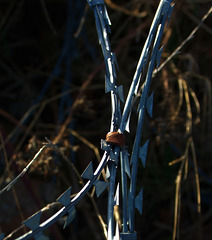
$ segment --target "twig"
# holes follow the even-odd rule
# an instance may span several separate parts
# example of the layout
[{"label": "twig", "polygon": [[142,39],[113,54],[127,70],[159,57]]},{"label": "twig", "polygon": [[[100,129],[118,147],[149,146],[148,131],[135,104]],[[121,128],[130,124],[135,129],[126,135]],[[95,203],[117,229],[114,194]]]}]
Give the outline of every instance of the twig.
[{"label": "twig", "polygon": [[[99,162],[101,161],[101,157],[99,151],[97,147],[85,138],[83,137],[75,131],[72,129],[68,129],[68,130],[71,134],[77,138],[90,148],[94,151],[95,154],[98,161]],[[103,168],[102,175],[105,180],[106,178],[106,174],[104,169]]]},{"label": "twig", "polygon": [[63,158],[72,168],[80,181],[83,181],[79,172],[75,166],[69,159],[68,157],[64,155],[57,145],[53,143],[46,137],[47,138],[45,138],[48,143],[49,150],[50,149],[51,149],[55,150],[58,154],[62,156]]},{"label": "twig", "polygon": [[43,11],[49,26],[52,31],[54,35],[57,35],[57,33],[54,27],[48,12],[45,4],[44,0],[40,0]]},{"label": "twig", "polygon": [[6,186],[1,190],[0,191],[0,196],[4,191],[8,190],[6,191],[10,190],[13,185],[22,177],[23,177],[33,163],[38,157],[42,151],[46,148],[47,148],[47,145],[44,145],[44,146],[40,148],[40,150],[36,153],[34,157],[22,171],[18,176],[14,179]]},{"label": "twig", "polygon": [[[200,22],[200,20],[191,13],[185,8],[183,8],[183,10],[188,16],[191,20],[197,24],[201,23]],[[207,24],[202,23],[202,28],[208,33],[212,35],[212,29],[206,25]]]},{"label": "twig", "polygon": [[212,7],[210,7],[210,8],[206,14],[205,14],[201,20],[201,21],[193,30],[183,42],[173,51],[171,55],[169,55],[169,56],[154,72],[154,76],[157,72],[161,71],[162,68],[176,55],[177,55],[187,42],[191,40],[194,36],[194,35],[199,29],[202,25],[202,24],[208,17],[211,13],[212,11]]},{"label": "twig", "polygon": [[37,113],[34,118],[30,124],[27,128],[25,132],[25,133],[21,139],[20,139],[15,151],[17,153],[20,149],[24,141],[29,134],[36,122],[40,116],[40,115],[44,109],[45,108],[45,104],[42,104],[39,109]]},{"label": "twig", "polygon": [[[187,116],[186,121],[186,135],[190,136],[187,141],[186,148],[184,155],[177,159],[171,162],[169,165],[171,165],[177,162],[182,161],[178,174],[176,178],[176,182],[175,203],[174,219],[173,236],[173,240],[177,239],[176,238],[177,232],[177,227],[179,227],[179,206],[180,202],[179,199],[180,193],[180,189],[183,167],[184,169],[184,180],[187,176],[188,170],[188,158],[189,148],[191,149],[192,159],[193,157],[195,175],[195,179],[197,194],[197,201],[198,223],[198,235],[199,239],[202,239],[202,230],[201,223],[202,225],[201,212],[201,202],[200,189],[199,178],[197,162],[194,144],[192,136],[191,137],[192,131],[192,114],[188,87],[186,82],[181,75],[179,79],[182,83],[182,87],[183,87],[186,105],[186,112]],[[179,229],[178,232],[179,234]]]},{"label": "twig", "polygon": [[143,18],[147,16],[147,11],[139,12],[135,11],[131,11],[126,8],[123,7],[117,4],[116,4],[110,0],[105,0],[106,4],[111,8],[117,11],[119,11],[127,15],[140,18]]},{"label": "twig", "polygon": [[75,34],[74,33],[74,37],[77,38],[79,35],[82,29],[85,22],[85,18],[88,10],[89,9],[89,5],[87,4],[86,4],[83,15],[80,21],[79,26]]},{"label": "twig", "polygon": [[202,224],[201,207],[201,201],[200,186],[199,177],[197,161],[196,156],[195,148],[194,143],[192,138],[191,143],[191,152],[194,165],[195,181],[196,185],[197,203],[198,221],[198,227],[199,239],[200,239],[204,238],[202,236]]},{"label": "twig", "polygon": [[172,117],[171,118],[172,121],[174,121],[178,115],[182,106],[183,100],[183,91],[182,80],[180,77],[178,80],[179,94],[179,99],[177,108],[174,113]]},{"label": "twig", "polygon": [[169,166],[171,166],[177,163],[184,161],[186,157],[187,156],[183,155],[182,156],[170,162],[169,161]]},{"label": "twig", "polygon": [[[9,175],[11,179],[12,175],[12,174],[9,168],[8,160],[6,151],[3,139],[2,133],[0,131],[0,137],[3,148],[4,157],[6,165],[7,171],[8,171],[8,175]],[[21,208],[20,202],[16,193],[16,191],[14,187],[13,186],[12,190],[16,204],[21,217],[22,222],[24,220],[24,216]],[[0,193],[1,195],[1,191]]]},{"label": "twig", "polygon": [[180,196],[181,183],[182,175],[182,171],[184,164],[184,162],[182,162],[176,178],[175,185],[176,183],[175,197],[175,201],[174,218],[173,234],[172,239],[174,240],[176,239],[177,231],[177,226],[179,226],[180,217],[179,216],[180,197],[181,195]]},{"label": "twig", "polygon": [[97,66],[94,70],[83,83],[80,89],[79,93],[74,102],[71,109],[69,114],[62,126],[58,134],[54,139],[52,142],[55,144],[59,142],[59,141],[62,137],[68,126],[72,119],[73,112],[77,106],[79,101],[81,98],[84,92],[87,88],[88,86],[91,82],[94,77],[103,67],[103,62],[101,65]]},{"label": "twig", "polygon": [[[180,216],[180,212],[181,194],[181,186],[182,176],[183,168],[185,168],[186,161],[187,163],[188,161],[188,153],[190,142],[190,140],[187,141],[187,142],[185,151],[182,157],[178,159],[182,159],[184,161],[182,161],[179,169],[178,172],[175,182],[176,186],[175,191],[175,201],[174,218],[173,232],[172,239],[174,240],[176,239],[176,235],[179,234],[179,228]],[[177,230],[178,228],[178,232]]]},{"label": "twig", "polygon": [[[49,147],[53,149],[59,154],[63,157],[63,158],[73,169],[78,178],[81,185],[84,186],[84,182],[80,174],[74,165],[68,158],[67,156],[63,154],[61,150],[47,138],[46,139],[49,144],[48,147]],[[103,218],[102,218],[98,208],[93,198],[93,196],[94,192],[90,193],[92,194],[87,193],[87,195],[91,201],[95,210],[96,214],[99,219],[101,226],[102,226],[105,238],[107,238],[107,234],[106,225],[103,220]],[[71,134],[72,133],[75,131],[71,130]]]},{"label": "twig", "polygon": [[190,86],[188,89],[190,94],[193,99],[194,103],[195,104],[198,117],[199,117],[201,109],[200,106],[200,104],[195,92],[194,91]]}]

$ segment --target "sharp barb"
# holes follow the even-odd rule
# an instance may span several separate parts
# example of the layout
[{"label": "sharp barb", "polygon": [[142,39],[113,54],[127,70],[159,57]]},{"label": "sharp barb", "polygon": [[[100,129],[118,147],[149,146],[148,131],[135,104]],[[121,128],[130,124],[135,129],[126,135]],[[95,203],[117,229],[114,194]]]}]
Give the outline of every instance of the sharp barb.
[{"label": "sharp barb", "polygon": [[118,90],[118,95],[121,101],[124,102],[124,98],[123,89],[123,85],[120,85],[117,90]]},{"label": "sharp barb", "polygon": [[38,212],[29,218],[25,221],[23,223],[25,226],[33,230],[37,229],[39,227],[41,215],[41,211]]},{"label": "sharp barb", "polygon": [[153,117],[153,104],[154,94],[154,90],[150,96],[149,96],[147,100],[146,107],[148,113],[151,118]]},{"label": "sharp barb", "polygon": [[90,163],[86,169],[84,171],[81,176],[81,177],[85,179],[90,179],[88,180],[92,179],[93,175],[93,165],[91,161]]},{"label": "sharp barb", "polygon": [[107,164],[106,169],[106,179],[107,181],[110,177],[110,170]]},{"label": "sharp barb", "polygon": [[104,181],[97,180],[94,184],[95,186],[97,198],[100,196],[107,187],[108,186],[108,182],[104,182]]},{"label": "sharp barb", "polygon": [[112,152],[114,151],[110,151],[110,158],[111,160],[116,162],[117,164],[118,162],[118,157]]},{"label": "sharp barb", "polygon": [[139,149],[139,157],[141,160],[144,167],[145,167],[146,163],[146,158],[148,149],[149,139],[148,139],[145,144],[141,147]]},{"label": "sharp barb", "polygon": [[117,78],[117,76],[115,66],[113,64],[112,69],[113,75],[116,80]]},{"label": "sharp barb", "polygon": [[112,59],[113,63],[117,68],[119,70],[118,62],[117,61],[116,54],[114,53],[112,53]]},{"label": "sharp barb", "polygon": [[142,214],[143,202],[143,187],[138,195],[135,199],[135,206],[138,210],[140,214]]},{"label": "sharp barb", "polygon": [[105,140],[101,139],[101,148],[104,152],[105,151],[109,152],[110,150],[110,148]]},{"label": "sharp barb", "polygon": [[133,204],[129,204],[132,203],[133,203],[134,198],[133,197],[131,192],[129,190],[128,199],[128,212],[129,225],[132,225],[132,220],[129,216],[133,214],[132,213],[134,212],[134,209]]},{"label": "sharp barb", "polygon": [[115,205],[119,206],[119,183],[118,183],[115,196],[114,201]]},{"label": "sharp barb", "polygon": [[172,16],[173,9],[175,4],[171,4],[173,5],[170,5],[168,16],[167,21],[167,27],[168,25],[170,20],[171,14]]},{"label": "sharp barb", "polygon": [[105,11],[105,18],[107,22],[107,25],[110,26],[111,24],[111,22],[107,11],[106,7],[104,7]]},{"label": "sharp barb", "polygon": [[68,215],[65,223],[63,227],[65,229],[74,219],[76,215],[76,211],[75,207],[73,207],[68,211]]},{"label": "sharp barb", "polygon": [[137,83],[134,91],[134,92],[135,97],[138,93],[139,86],[140,84],[141,75],[140,73],[139,79]]},{"label": "sharp barb", "polygon": [[35,240],[47,240],[51,239],[46,236],[45,236],[42,232],[34,236]]},{"label": "sharp barb", "polygon": [[117,65],[117,61],[115,53],[111,53],[111,57],[112,67],[113,75],[116,79],[117,78],[116,69]]},{"label": "sharp barb", "polygon": [[71,191],[71,187],[69,188],[56,200],[65,206],[67,206],[70,202]]},{"label": "sharp barb", "polygon": [[129,133],[130,133],[130,127],[129,126],[130,124],[131,112],[130,112],[126,123],[125,130],[126,131]]},{"label": "sharp barb", "polygon": [[104,54],[105,60],[106,60],[110,58],[111,58],[111,52],[108,50],[104,49],[103,52],[104,52],[103,56]]},{"label": "sharp barb", "polygon": [[119,226],[117,221],[116,223],[116,230],[115,235],[113,239],[114,240],[120,240]]},{"label": "sharp barb", "polygon": [[110,81],[110,80],[106,75],[105,78],[105,92],[107,93],[113,90],[114,90],[114,86]]},{"label": "sharp barb", "polygon": [[133,165],[135,161],[135,157],[133,157],[133,154],[130,161],[130,166],[132,166]]},{"label": "sharp barb", "polygon": [[156,57],[156,66],[158,69],[159,66],[162,54],[162,53],[164,46],[162,46],[158,51]]},{"label": "sharp barb", "polygon": [[127,174],[130,179],[131,177],[130,170],[129,157],[127,152],[125,152],[124,157],[124,161],[125,171]]}]

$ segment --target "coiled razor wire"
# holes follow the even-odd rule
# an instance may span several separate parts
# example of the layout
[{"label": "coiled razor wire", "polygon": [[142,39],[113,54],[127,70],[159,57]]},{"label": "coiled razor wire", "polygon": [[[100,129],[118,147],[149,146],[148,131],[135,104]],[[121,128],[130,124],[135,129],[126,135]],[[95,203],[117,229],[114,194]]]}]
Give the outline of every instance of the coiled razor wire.
[{"label": "coiled razor wire", "polygon": [[[36,240],[45,240],[50,239],[42,233],[46,229],[65,215],[68,215],[63,228],[68,226],[74,219],[76,212],[75,206],[86,194],[94,185],[97,197],[101,195],[105,189],[109,186],[108,197],[107,229],[107,240],[137,240],[137,235],[135,228],[135,207],[142,215],[143,195],[143,187],[136,197],[138,159],[140,159],[144,168],[145,166],[149,140],[141,147],[141,142],[143,126],[146,111],[150,117],[152,117],[153,107],[153,91],[150,95],[150,88],[153,71],[159,66],[163,47],[160,47],[163,31],[167,21],[168,24],[173,8],[172,0],[161,0],[154,18],[147,38],[142,51],[140,57],[131,85],[126,101],[124,100],[123,91],[123,86],[117,86],[116,81],[116,69],[118,66],[115,53],[112,52],[109,39],[110,27],[111,23],[103,0],[87,0],[94,14],[99,42],[101,46],[104,58],[106,68],[105,83],[105,93],[111,92],[111,102],[112,110],[110,130],[106,139],[101,141],[101,147],[104,151],[103,158],[94,172],[92,161],[81,176],[88,181],[79,192],[71,199],[71,186],[56,200],[64,206],[48,219],[44,222],[40,222],[42,211],[38,212],[22,223],[31,230],[15,239],[17,240],[25,240],[34,238]],[[137,128],[132,153],[128,153],[124,140],[124,132],[129,130],[129,124],[134,101],[138,94],[138,90],[141,84],[140,80],[146,68],[147,70],[138,109],[138,115]],[[121,168],[121,177],[123,221],[122,229],[120,230],[117,221],[115,224],[114,213],[114,206],[119,204],[119,183],[116,183],[116,174],[119,161]],[[106,181],[100,181],[98,178],[105,166],[107,169],[107,177]],[[124,108],[122,113],[120,102],[124,102]],[[0,234],[0,240],[4,239],[4,234]],[[129,184],[130,188],[126,188]]]}]

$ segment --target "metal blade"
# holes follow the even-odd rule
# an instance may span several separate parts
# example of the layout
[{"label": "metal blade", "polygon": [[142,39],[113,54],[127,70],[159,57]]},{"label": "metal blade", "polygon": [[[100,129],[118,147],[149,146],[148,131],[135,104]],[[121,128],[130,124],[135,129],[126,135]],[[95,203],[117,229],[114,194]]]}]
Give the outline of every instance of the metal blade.
[{"label": "metal blade", "polygon": [[106,180],[110,178],[110,170],[107,164],[106,169]]},{"label": "metal blade", "polygon": [[101,148],[104,152],[105,151],[109,152],[110,150],[110,148],[105,140],[101,139]]},{"label": "metal blade", "polygon": [[114,201],[114,205],[120,206],[119,205],[119,183],[118,183],[115,196]]},{"label": "metal blade", "polygon": [[121,86],[118,86],[117,92],[118,90],[118,95],[121,101],[124,102],[124,98],[123,89],[123,85],[119,85]]},{"label": "metal blade", "polygon": [[113,90],[114,90],[114,84],[110,82],[110,80],[106,75],[105,78],[105,93],[107,93]]},{"label": "metal blade", "polygon": [[68,210],[68,214],[67,218],[63,227],[65,229],[74,219],[76,215],[76,210],[74,206],[69,209],[71,210]]},{"label": "metal blade", "polygon": [[116,223],[116,230],[115,235],[113,239],[114,240],[120,240],[119,226],[117,221]]},{"label": "metal blade", "polygon": [[42,232],[34,236],[34,239],[37,240],[47,240],[51,239],[46,236],[45,236]]},{"label": "metal blade", "polygon": [[67,206],[70,202],[71,191],[71,187],[69,188],[56,200],[65,206]]},{"label": "metal blade", "polygon": [[151,95],[147,98],[146,108],[148,113],[151,118],[152,118],[153,114],[153,105],[154,91],[153,91]]},{"label": "metal blade", "polygon": [[93,165],[91,161],[90,163],[86,169],[84,171],[81,176],[81,177],[85,179],[90,179],[88,180],[92,179],[93,175]]},{"label": "metal blade", "polygon": [[163,47],[165,46],[162,46],[158,51],[156,57],[156,66],[158,69],[160,61],[162,55]]},{"label": "metal blade", "polygon": [[25,221],[23,223],[25,226],[33,230],[37,229],[39,227],[41,215],[43,213],[40,211],[38,212],[29,218]]},{"label": "metal blade", "polygon": [[131,112],[130,112],[126,123],[125,130],[126,131],[130,133],[130,126],[129,128],[130,122]]},{"label": "metal blade", "polygon": [[135,206],[138,210],[140,214],[142,214],[143,202],[143,187],[138,195],[135,199]]},{"label": "metal blade", "polygon": [[98,180],[94,183],[97,197],[98,198],[103,192],[107,187],[108,186],[108,182],[105,182],[103,181]]},{"label": "metal blade", "polygon": [[144,167],[145,167],[146,163],[146,158],[148,149],[149,139],[148,139],[143,146],[139,148],[139,157],[141,160]]},{"label": "metal blade", "polygon": [[115,53],[112,53],[112,61],[113,63],[117,68],[119,71],[119,68],[116,55]]},{"label": "metal blade", "polygon": [[127,174],[130,179],[131,177],[130,170],[129,157],[127,152],[125,150],[124,159],[124,163],[125,171]]},{"label": "metal blade", "polygon": [[114,151],[110,151],[110,158],[111,160],[116,162],[117,164],[118,162],[118,157],[112,152]]}]

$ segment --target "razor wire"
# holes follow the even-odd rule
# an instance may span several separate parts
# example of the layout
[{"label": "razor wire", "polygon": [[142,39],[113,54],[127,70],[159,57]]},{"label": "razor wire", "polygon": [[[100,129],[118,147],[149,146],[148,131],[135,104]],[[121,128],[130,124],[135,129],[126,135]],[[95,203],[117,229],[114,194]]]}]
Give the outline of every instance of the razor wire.
[{"label": "razor wire", "polygon": [[[112,112],[110,130],[105,139],[101,141],[101,147],[104,151],[103,158],[94,172],[92,161],[88,166],[81,176],[88,181],[75,196],[71,198],[71,186],[56,200],[64,206],[60,209],[48,219],[43,222],[41,222],[42,211],[39,211],[23,222],[23,225],[31,229],[23,235],[15,239],[18,240],[25,240],[34,238],[36,240],[45,240],[50,239],[42,233],[46,229],[65,215],[68,215],[63,228],[68,226],[74,219],[76,212],[76,205],[87,193],[94,185],[98,198],[103,192],[109,185],[108,196],[107,229],[107,239],[110,240],[137,240],[137,234],[135,230],[135,208],[142,214],[143,196],[143,187],[136,197],[138,159],[141,159],[144,168],[145,167],[148,148],[149,138],[143,146],[141,146],[142,131],[146,112],[152,118],[153,110],[153,98],[154,92],[150,93],[150,88],[153,71],[159,66],[163,47],[160,47],[163,31],[167,21],[168,24],[173,8],[172,0],[161,0],[154,18],[147,38],[140,56],[140,58],[125,102],[123,92],[123,86],[117,86],[116,79],[116,69],[118,66],[115,53],[112,53],[109,38],[111,23],[107,11],[106,6],[103,0],[88,0],[89,5],[93,11],[95,20],[99,43],[102,49],[106,69],[105,82],[105,92],[111,94],[111,108]],[[129,130],[129,126],[131,115],[135,100],[138,96],[138,91],[141,86],[141,78],[145,71],[147,65],[147,69],[137,112],[138,117],[136,133],[133,147],[131,155],[129,154],[125,142],[124,132]],[[119,204],[119,195],[120,187],[116,180],[116,175],[119,163],[121,167],[121,185],[122,199],[123,221],[122,229],[119,229],[118,223],[114,220],[114,206]],[[107,178],[105,182],[98,179],[105,166],[107,170]],[[0,234],[0,240],[7,239],[4,234]],[[125,103],[123,112],[121,112],[121,102]],[[130,185],[129,189],[126,187]]]}]

